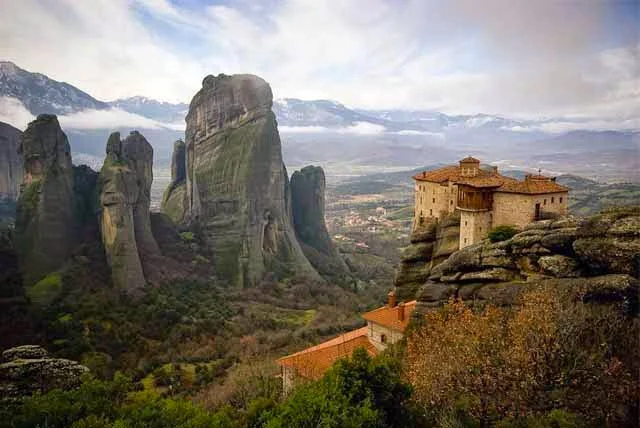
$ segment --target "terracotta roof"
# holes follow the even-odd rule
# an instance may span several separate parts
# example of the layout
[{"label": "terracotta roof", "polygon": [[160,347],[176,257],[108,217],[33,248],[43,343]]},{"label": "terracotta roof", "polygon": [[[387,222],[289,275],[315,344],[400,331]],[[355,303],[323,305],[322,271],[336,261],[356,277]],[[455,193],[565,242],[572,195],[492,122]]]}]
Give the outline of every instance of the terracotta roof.
[{"label": "terracotta roof", "polygon": [[502,186],[495,190],[499,192],[513,193],[536,194],[556,193],[569,192],[568,188],[557,183],[553,180],[547,177],[541,176],[531,176],[522,181],[505,182]]},{"label": "terracotta roof", "polygon": [[455,165],[451,165],[429,171],[425,171],[412,177],[418,181],[426,181],[431,182],[442,183],[448,181],[454,181],[460,178],[460,167]]},{"label": "terracotta roof", "polygon": [[459,161],[459,162],[464,163],[472,163],[470,162],[476,163],[480,163],[480,160],[477,159],[473,157],[469,156],[467,156]]},{"label": "terracotta roof", "polygon": [[278,360],[278,364],[288,367],[292,367],[296,369],[297,375],[310,379],[318,379],[329,369],[334,362],[342,358],[350,356],[356,348],[362,347],[371,355],[376,355],[378,352],[368,339],[368,327],[365,326],[359,329],[348,332],[335,338],[293,354],[283,357]]},{"label": "terracotta roof", "polygon": [[416,305],[416,301],[414,300],[404,304],[404,319],[401,321],[398,316],[398,310],[399,304],[393,307],[385,306],[363,314],[364,319],[381,325],[394,330],[400,331],[404,331],[409,323],[411,315]]},{"label": "terracotta roof", "polygon": [[473,177],[462,177],[454,183],[479,188],[497,188],[504,185],[505,183],[516,182],[518,181],[513,178],[504,176],[494,172],[495,173],[489,173],[479,174]]}]

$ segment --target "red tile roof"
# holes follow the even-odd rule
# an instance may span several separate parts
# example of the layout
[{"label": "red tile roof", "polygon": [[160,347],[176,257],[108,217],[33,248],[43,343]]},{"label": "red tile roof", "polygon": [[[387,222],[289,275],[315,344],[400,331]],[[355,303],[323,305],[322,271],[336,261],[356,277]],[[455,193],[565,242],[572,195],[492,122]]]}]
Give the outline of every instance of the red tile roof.
[{"label": "red tile roof", "polygon": [[291,367],[295,368],[298,376],[313,380],[322,377],[325,371],[329,369],[334,362],[342,358],[349,357],[355,349],[362,347],[372,356],[377,354],[378,352],[368,339],[368,327],[365,326],[359,329],[348,332],[335,338],[293,354],[283,357],[278,360],[278,364],[282,366]]},{"label": "red tile roof", "polygon": [[469,156],[468,156],[458,161],[461,163],[480,163],[480,160],[477,159],[473,157]]},{"label": "red tile roof", "polygon": [[486,174],[480,174],[476,176],[472,177],[462,177],[458,180],[455,181],[456,184],[460,184],[478,188],[497,188],[504,185],[506,183],[513,182],[517,182],[517,180],[513,178],[504,176],[497,173],[497,172]]},{"label": "red tile roof", "polygon": [[521,181],[507,182],[495,190],[499,192],[511,193],[534,194],[561,193],[568,192],[568,188],[557,183],[553,180],[547,177],[539,176],[534,176]]},{"label": "red tile roof", "polygon": [[415,309],[416,305],[416,301],[414,300],[404,304],[404,315],[403,320],[400,320],[398,314],[400,304],[393,307],[385,306],[363,314],[364,319],[381,325],[388,328],[399,331],[404,331],[410,321],[411,314]]},{"label": "red tile roof", "polygon": [[460,178],[460,166],[450,165],[452,166],[445,166],[445,167],[429,171],[425,171],[412,177],[418,181],[425,181],[438,183],[442,183],[448,181],[454,181]]}]

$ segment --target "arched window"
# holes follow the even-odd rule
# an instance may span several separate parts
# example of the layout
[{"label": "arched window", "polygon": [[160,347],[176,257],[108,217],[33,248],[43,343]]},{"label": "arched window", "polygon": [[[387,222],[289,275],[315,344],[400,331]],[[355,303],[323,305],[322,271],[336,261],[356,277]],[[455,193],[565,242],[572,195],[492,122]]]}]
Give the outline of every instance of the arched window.
[{"label": "arched window", "polygon": [[385,334],[381,334],[380,339],[381,343],[385,343],[387,342],[387,338]]}]

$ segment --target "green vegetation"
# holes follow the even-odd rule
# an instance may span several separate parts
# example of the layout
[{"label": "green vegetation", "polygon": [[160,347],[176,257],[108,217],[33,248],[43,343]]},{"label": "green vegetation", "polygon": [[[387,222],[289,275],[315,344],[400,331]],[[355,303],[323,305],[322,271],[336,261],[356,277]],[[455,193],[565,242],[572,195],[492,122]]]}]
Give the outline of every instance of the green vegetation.
[{"label": "green vegetation", "polygon": [[502,225],[494,228],[488,233],[488,237],[490,241],[494,243],[507,240],[511,238],[519,232],[515,227],[507,225]]},{"label": "green vegetation", "polygon": [[41,307],[50,305],[60,294],[63,288],[62,275],[58,272],[53,272],[42,279],[35,284],[27,288],[27,296],[31,302]]}]

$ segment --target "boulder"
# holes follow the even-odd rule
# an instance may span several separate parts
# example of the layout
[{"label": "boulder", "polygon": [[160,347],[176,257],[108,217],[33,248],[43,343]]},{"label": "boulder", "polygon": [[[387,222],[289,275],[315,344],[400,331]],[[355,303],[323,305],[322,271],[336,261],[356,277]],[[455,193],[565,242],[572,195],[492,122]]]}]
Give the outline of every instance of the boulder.
[{"label": "boulder", "polygon": [[90,372],[88,368],[72,360],[51,357],[43,348],[33,345],[24,345],[19,347],[10,349],[3,352],[3,361],[0,365],[0,402],[9,403],[19,403],[35,393],[45,393],[53,389],[70,389],[78,387],[81,383],[83,374]]},{"label": "boulder", "polygon": [[143,287],[146,283],[141,258],[159,254],[159,249],[151,231],[150,214],[150,192],[152,176],[153,148],[139,132],[133,131],[124,141],[120,141],[120,134],[116,132],[110,135],[107,145],[107,155],[101,173],[102,187],[100,197],[101,210],[100,223],[102,239],[108,263],[111,269],[113,284],[124,292],[133,292]]},{"label": "boulder", "polygon": [[187,219],[200,228],[204,240],[210,248],[218,277],[238,286],[250,286],[256,284],[268,271],[280,276],[300,274],[319,279],[318,275],[305,256],[296,239],[291,217],[289,180],[282,159],[281,143],[272,106],[272,92],[268,84],[256,75],[229,75],[207,76],[203,81],[202,87],[192,99],[186,119],[186,171]]},{"label": "boulder", "polygon": [[349,270],[343,259],[341,258],[330,237],[325,222],[325,190],[326,186],[324,172],[321,167],[307,166],[293,173],[290,181],[292,216],[296,236],[306,257],[321,275],[334,278],[348,274]]},{"label": "boulder", "polygon": [[39,115],[36,120],[30,123],[21,138],[20,151],[24,161],[24,177],[20,196],[17,203],[16,238],[18,252],[25,285],[31,285],[49,273],[59,268],[68,256],[74,244],[74,197],[73,188],[74,182],[70,147],[66,136],[60,127],[55,115]]},{"label": "boulder", "polygon": [[18,152],[22,132],[16,128],[6,123],[0,122],[0,200],[4,199],[17,200],[21,183],[23,179],[23,164],[22,157]]}]

